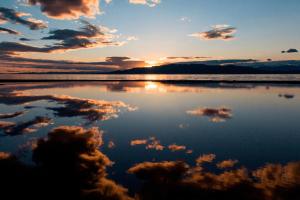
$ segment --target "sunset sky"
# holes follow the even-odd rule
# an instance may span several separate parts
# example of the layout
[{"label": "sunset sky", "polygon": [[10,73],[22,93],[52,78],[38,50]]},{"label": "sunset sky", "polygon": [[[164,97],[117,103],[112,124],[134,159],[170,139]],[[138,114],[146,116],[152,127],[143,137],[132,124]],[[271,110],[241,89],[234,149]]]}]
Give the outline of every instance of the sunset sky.
[{"label": "sunset sky", "polygon": [[[96,62],[103,67],[111,66],[120,67],[119,63],[126,67],[133,66],[149,66],[164,63],[173,60],[177,61],[186,60],[207,60],[217,59],[300,60],[300,54],[289,50],[300,50],[300,29],[299,25],[300,19],[300,0],[294,0],[154,0],[18,0],[1,0],[0,5],[0,59],[19,70],[17,62],[24,62],[29,65],[36,61],[51,60],[59,61],[66,60],[80,62]],[[18,61],[11,58],[19,57]],[[4,65],[1,70],[7,70]]]}]

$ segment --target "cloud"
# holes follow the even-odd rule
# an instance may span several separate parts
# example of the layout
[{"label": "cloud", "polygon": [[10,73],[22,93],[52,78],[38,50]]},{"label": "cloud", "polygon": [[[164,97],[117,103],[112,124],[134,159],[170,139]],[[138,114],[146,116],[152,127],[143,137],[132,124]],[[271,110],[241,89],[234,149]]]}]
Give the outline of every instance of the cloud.
[{"label": "cloud", "polygon": [[20,24],[26,26],[32,30],[37,30],[47,28],[47,24],[44,22],[40,20],[35,19],[30,17],[25,19],[21,18],[24,16],[31,16],[29,15],[31,14],[18,12],[12,9],[1,7],[0,8],[0,20],[2,23],[9,22],[15,24]]},{"label": "cloud", "polygon": [[95,17],[95,15],[100,13],[99,4],[99,0],[71,0],[73,1],[67,0],[29,0],[30,5],[40,5],[41,7],[42,12],[46,14],[48,17],[56,19],[66,19],[70,20],[73,19],[77,19],[82,16],[89,17],[89,18],[94,17]]},{"label": "cloud", "polygon": [[147,64],[146,63],[145,61],[133,60],[129,57],[107,57],[106,60],[106,62],[112,65],[121,66],[123,70],[124,69],[135,68],[143,67]]},{"label": "cloud", "polygon": [[238,160],[233,160],[229,159],[231,160],[225,160],[221,162],[217,163],[217,167],[221,169],[231,168],[235,166],[238,162]]},{"label": "cloud", "polygon": [[24,42],[28,41],[32,41],[32,39],[26,38],[23,37],[23,38],[18,39],[21,41],[26,41]]},{"label": "cloud", "polygon": [[4,119],[13,118],[23,115],[25,112],[26,111],[22,111],[18,112],[12,113],[1,114],[0,112],[0,119]]},{"label": "cloud", "polygon": [[236,34],[237,29],[228,25],[216,25],[212,27],[213,29],[209,31],[205,32],[194,33],[189,35],[189,36],[199,38],[197,39],[208,40],[231,40],[235,37],[234,34],[235,32]]},{"label": "cloud", "polygon": [[151,7],[155,7],[157,5],[161,3],[161,0],[129,0],[129,3],[134,4],[136,4],[147,5]]},{"label": "cloud", "polygon": [[187,110],[187,114],[194,116],[204,116],[209,117],[211,122],[223,122],[227,120],[232,118],[232,113],[231,109],[225,107],[215,108],[201,108],[201,107],[196,109],[188,111]]},{"label": "cloud", "polygon": [[113,46],[122,46],[127,42],[117,41],[118,36],[114,34],[114,31],[106,27],[102,26],[99,27],[91,24],[87,21],[81,20],[84,26],[80,30],[64,29],[59,29],[51,31],[49,36],[42,38],[42,40],[52,40],[59,41],[52,45],[48,45],[43,47],[39,47],[31,46],[26,44],[14,42],[0,42],[0,52],[4,53],[29,52],[42,52],[47,53],[61,51],[65,51],[79,49],[91,48]]},{"label": "cloud", "polygon": [[193,21],[188,17],[184,16],[180,18],[180,21],[185,22],[191,23],[189,22]]},{"label": "cloud", "polygon": [[292,49],[290,49],[286,51],[282,51],[282,53],[296,53],[300,52],[296,49],[290,48]]},{"label": "cloud", "polygon": [[[76,62],[64,60],[56,60],[38,59],[24,58],[13,54],[17,53],[12,50],[31,50],[29,46],[24,44],[0,43],[0,49],[2,48],[2,51],[0,50],[0,61],[1,59],[0,68],[1,73],[97,73],[108,72],[118,70],[127,69],[133,67],[145,67],[145,61],[136,60],[126,57],[124,59],[120,59],[120,57],[109,57],[104,59],[104,61],[96,62]],[[16,47],[20,46],[19,49]]]},{"label": "cloud", "polygon": [[4,133],[10,136],[22,135],[23,134],[35,132],[40,128],[46,126],[48,126],[52,121],[51,119],[46,117],[42,117],[38,116],[32,120],[16,124],[16,123],[0,121],[0,131],[1,129],[5,132]]},{"label": "cloud", "polygon": [[0,33],[3,33],[15,35],[19,35],[20,33],[14,30],[1,27],[0,28]]}]

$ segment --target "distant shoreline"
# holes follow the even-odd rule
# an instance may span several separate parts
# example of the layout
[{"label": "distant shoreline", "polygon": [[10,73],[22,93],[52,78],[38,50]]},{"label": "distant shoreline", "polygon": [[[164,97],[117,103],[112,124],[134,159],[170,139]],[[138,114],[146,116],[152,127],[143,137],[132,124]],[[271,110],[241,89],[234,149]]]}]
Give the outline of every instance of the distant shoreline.
[{"label": "distant shoreline", "polygon": [[37,79],[31,80],[16,80],[0,79],[0,85],[6,85],[2,83],[37,83],[58,82],[151,82],[168,83],[173,84],[171,83],[190,84],[204,84],[215,83],[236,84],[242,83],[245,84],[300,84],[300,79],[299,81],[273,80],[147,80],[143,79],[133,80],[121,80],[117,79],[107,80],[97,80],[93,79],[87,80],[88,79],[80,80],[75,80],[67,79],[61,80],[63,79],[56,80],[52,79],[46,80],[35,80]]}]

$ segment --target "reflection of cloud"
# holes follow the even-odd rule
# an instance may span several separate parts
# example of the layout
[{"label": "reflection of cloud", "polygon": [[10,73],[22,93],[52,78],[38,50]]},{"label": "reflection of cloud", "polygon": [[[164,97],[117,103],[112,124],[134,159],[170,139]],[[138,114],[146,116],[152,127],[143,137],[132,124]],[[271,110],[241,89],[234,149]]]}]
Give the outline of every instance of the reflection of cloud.
[{"label": "reflection of cloud", "polygon": [[233,35],[236,31],[237,29],[228,25],[215,25],[217,26],[213,26],[213,29],[209,31],[205,32],[202,32],[191,34],[188,36],[194,37],[205,40],[230,40],[234,38],[234,35]]},{"label": "reflection of cloud", "polygon": [[147,144],[148,141],[144,139],[138,139],[136,140],[132,140],[130,144],[132,145],[130,146],[143,145]]},{"label": "reflection of cloud", "polygon": [[186,146],[174,144],[170,145],[169,144],[168,149],[171,150],[173,152],[179,151],[183,151],[186,150]]},{"label": "reflection of cloud", "polygon": [[231,160],[225,160],[221,162],[217,163],[217,167],[221,169],[231,168],[235,166],[238,162],[238,160],[233,160],[229,159]]},{"label": "reflection of cloud", "polygon": [[11,22],[11,23],[24,25],[30,28],[31,30],[35,30],[47,28],[47,26],[43,21],[32,18],[29,18],[25,19],[21,17],[26,16],[30,16],[30,14],[26,13],[16,12],[15,10],[7,8],[1,7],[0,8],[0,21],[3,22]]},{"label": "reflection of cloud", "polygon": [[296,96],[293,94],[280,94],[278,95],[280,98],[283,97],[287,99],[292,99]]},{"label": "reflection of cloud", "polygon": [[178,128],[179,127],[181,129],[185,129],[189,127],[191,125],[187,124],[179,124]]},{"label": "reflection of cloud", "polygon": [[286,165],[274,164],[268,164],[253,172],[253,176],[259,180],[255,185],[258,189],[262,190],[267,199],[300,199],[299,187],[300,189],[300,162],[291,162]]},{"label": "reflection of cloud", "polygon": [[99,0],[77,0],[73,1],[67,0],[55,0],[55,2],[52,1],[54,0],[29,0],[29,3],[33,5],[40,5],[41,7],[42,12],[43,12],[49,17],[57,19],[78,19],[80,16],[93,17],[100,12],[99,9]]},{"label": "reflection of cloud", "polygon": [[25,111],[21,111],[19,112],[11,113],[1,114],[0,112],[0,119],[5,119],[17,117],[22,115],[26,112]]},{"label": "reflection of cloud", "polygon": [[38,129],[42,127],[47,126],[51,123],[52,120],[50,118],[44,117],[36,117],[35,119],[25,122],[17,123],[19,124],[8,122],[1,122],[0,120],[0,129],[2,129],[3,130],[5,134],[12,136],[25,134],[28,133],[36,132],[37,130]]},{"label": "reflection of cloud", "polygon": [[46,100],[47,101],[54,101],[62,105],[57,107],[49,107],[48,109],[54,111],[57,116],[62,117],[66,117],[81,116],[88,120],[89,122],[93,122],[99,120],[103,121],[118,117],[118,113],[120,112],[120,108],[124,108],[130,111],[135,111],[137,108],[129,106],[123,102],[119,101],[111,102],[100,100],[78,98],[67,96],[61,95],[63,96],[49,95],[33,95],[15,92],[16,93],[0,94],[0,102],[9,105],[19,105],[36,101]]},{"label": "reflection of cloud", "polygon": [[198,165],[200,165],[204,163],[210,163],[214,161],[216,157],[216,155],[214,154],[205,154],[200,156],[196,159],[197,166]]},{"label": "reflection of cloud", "polygon": [[154,137],[153,137],[149,139],[149,142],[147,146],[146,145],[146,149],[161,151],[164,150],[165,147],[162,145],[161,144],[159,140],[158,140]]},{"label": "reflection of cloud", "polygon": [[108,157],[98,150],[102,143],[101,133],[98,129],[94,128],[86,130],[81,127],[58,127],[50,132],[47,138],[39,140],[36,147],[33,151],[33,160],[36,165],[28,166],[18,161],[16,157],[2,153],[0,153],[0,172],[1,180],[0,184],[2,195],[8,195],[12,198],[17,197],[19,198],[38,199],[42,198],[47,199],[64,198],[79,199],[128,200],[132,199],[127,194],[127,190],[113,181],[107,178],[106,168],[112,164]]},{"label": "reflection of cloud", "polygon": [[298,199],[300,195],[299,189],[300,183],[299,173],[300,163],[294,162],[283,165],[279,165],[269,164],[251,173],[249,170],[243,167],[238,169],[229,171],[225,170],[217,174],[212,172],[207,171],[200,165],[193,167],[181,161],[177,161],[169,162],[165,161],[156,163],[150,162],[141,163],[134,166],[128,170],[129,173],[134,174],[144,182],[141,190],[137,195],[138,199],[213,199],[218,200],[227,199],[238,200],[242,199],[249,200],[285,200]]},{"label": "reflection of cloud", "polygon": [[116,147],[115,143],[113,141],[109,141],[107,146],[108,146],[109,149],[112,149]]},{"label": "reflection of cloud", "polygon": [[205,116],[209,117],[211,122],[222,122],[232,118],[232,113],[231,109],[225,107],[222,107],[218,108],[198,108],[193,110],[187,111],[187,114],[194,116]]},{"label": "reflection of cloud", "polygon": [[166,181],[170,180],[174,181],[181,178],[181,174],[185,173],[188,169],[188,165],[183,162],[165,162],[155,163],[149,162],[146,162],[135,165],[127,171],[131,174],[135,174],[139,179],[145,180],[162,181]]}]

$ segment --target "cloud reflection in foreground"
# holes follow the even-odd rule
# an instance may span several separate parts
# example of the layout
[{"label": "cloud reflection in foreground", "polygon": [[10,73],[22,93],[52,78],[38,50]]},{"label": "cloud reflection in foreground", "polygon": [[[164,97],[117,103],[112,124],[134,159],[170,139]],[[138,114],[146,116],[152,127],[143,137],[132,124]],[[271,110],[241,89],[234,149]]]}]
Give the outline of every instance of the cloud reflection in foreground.
[{"label": "cloud reflection in foreground", "polygon": [[33,152],[32,156],[33,164],[29,165],[21,162],[17,157],[9,153],[0,152],[0,173],[1,179],[0,186],[1,196],[13,198],[47,199],[64,198],[86,200],[102,199],[113,200],[126,200],[135,199],[139,200],[182,199],[226,199],[267,200],[295,200],[300,198],[300,162],[292,162],[285,165],[277,164],[268,164],[256,170],[251,171],[244,167],[233,166],[233,162],[225,161],[216,164],[217,167],[222,163],[222,169],[217,169],[218,173],[206,170],[204,165],[208,163],[212,164],[216,157],[214,154],[203,155],[198,158],[195,166],[190,166],[183,161],[146,162],[137,164],[128,170],[128,174],[133,174],[139,179],[144,181],[138,191],[133,191],[134,195],[130,196],[127,189],[107,177],[107,168],[114,163],[98,149],[103,145],[102,132],[95,128],[87,130],[81,127],[61,126],[50,131],[47,138],[39,139],[33,147]]},{"label": "cloud reflection in foreground", "polygon": [[209,117],[211,122],[215,122],[216,123],[221,122],[225,122],[226,120],[231,119],[233,115],[232,114],[232,110],[228,108],[224,107],[219,107],[221,108],[199,108],[192,110],[190,110],[186,112],[188,115],[197,116],[204,116]]},{"label": "cloud reflection in foreground", "polygon": [[31,166],[22,163],[13,155],[6,153],[0,153],[0,170],[1,180],[0,185],[1,195],[12,199],[16,198],[35,199],[92,199],[127,200],[131,199],[127,194],[127,189],[117,184],[113,181],[107,178],[106,167],[113,165],[108,157],[99,151],[99,148],[102,144],[102,133],[96,128],[86,130],[81,127],[66,127],[59,127],[51,131],[46,139],[39,139],[36,146],[33,150],[33,160],[35,164]]},{"label": "cloud reflection in foreground", "polygon": [[[295,200],[300,198],[300,162],[291,162],[286,165],[274,164],[268,164],[256,170],[251,171],[244,167],[228,170],[221,171],[220,173],[215,173],[208,171],[200,164],[193,167],[182,161],[165,161],[156,163],[150,162],[146,162],[138,164],[129,169],[128,173],[136,175],[139,179],[143,180],[143,184],[142,188],[137,195],[137,199],[151,200],[182,199],[202,199],[217,200],[221,199],[266,200]],[[213,157],[209,156],[203,156],[209,158],[208,162],[212,162]],[[226,162],[227,167],[231,167],[228,163]],[[225,163],[225,161],[220,163]]]}]

